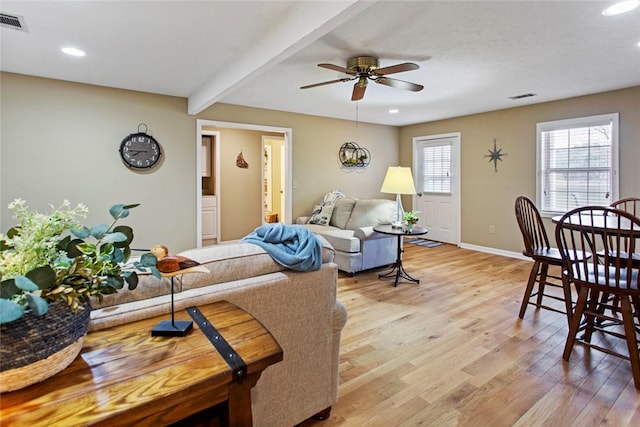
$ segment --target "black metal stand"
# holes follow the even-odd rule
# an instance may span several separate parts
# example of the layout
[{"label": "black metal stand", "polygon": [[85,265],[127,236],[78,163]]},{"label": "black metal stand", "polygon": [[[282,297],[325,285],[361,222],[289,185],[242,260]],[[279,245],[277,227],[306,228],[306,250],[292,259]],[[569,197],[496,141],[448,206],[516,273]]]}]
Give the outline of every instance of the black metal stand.
[{"label": "black metal stand", "polygon": [[397,257],[396,261],[388,272],[379,274],[379,278],[389,278],[395,276],[394,287],[397,287],[399,279],[402,278],[411,282],[419,284],[420,283],[419,279],[415,279],[408,274],[403,267],[401,254],[402,256],[401,239],[404,237],[401,235],[397,235]]},{"label": "black metal stand", "polygon": [[187,321],[175,320],[174,301],[174,275],[171,278],[171,320],[164,320],[155,326],[151,333],[151,336],[163,336],[176,337],[174,336],[182,337],[186,336],[193,327],[193,321]]}]

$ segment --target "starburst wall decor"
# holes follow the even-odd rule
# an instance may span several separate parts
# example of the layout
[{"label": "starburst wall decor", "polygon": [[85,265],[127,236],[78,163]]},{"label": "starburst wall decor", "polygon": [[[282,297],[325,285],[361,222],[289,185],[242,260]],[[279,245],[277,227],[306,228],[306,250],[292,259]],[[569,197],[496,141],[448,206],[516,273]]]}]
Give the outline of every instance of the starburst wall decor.
[{"label": "starburst wall decor", "polygon": [[493,150],[489,149],[489,154],[484,156],[486,157],[484,158],[489,158],[489,162],[494,162],[494,170],[497,174],[498,169],[497,168],[497,163],[498,161],[502,161],[502,157],[507,155],[507,153],[503,153],[502,148],[497,150],[496,145],[496,139],[494,139],[493,142]]}]

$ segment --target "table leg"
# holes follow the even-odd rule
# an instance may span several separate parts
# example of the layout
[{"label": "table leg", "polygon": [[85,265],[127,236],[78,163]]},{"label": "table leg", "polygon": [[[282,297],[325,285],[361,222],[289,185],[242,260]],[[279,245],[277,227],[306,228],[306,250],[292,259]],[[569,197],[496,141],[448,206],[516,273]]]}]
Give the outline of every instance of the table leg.
[{"label": "table leg", "polygon": [[397,256],[396,261],[393,265],[390,271],[385,273],[379,274],[379,278],[387,278],[395,276],[394,287],[397,287],[400,278],[419,284],[419,280],[412,277],[407,273],[402,264],[402,255],[401,240],[403,236],[399,235],[397,237]]}]

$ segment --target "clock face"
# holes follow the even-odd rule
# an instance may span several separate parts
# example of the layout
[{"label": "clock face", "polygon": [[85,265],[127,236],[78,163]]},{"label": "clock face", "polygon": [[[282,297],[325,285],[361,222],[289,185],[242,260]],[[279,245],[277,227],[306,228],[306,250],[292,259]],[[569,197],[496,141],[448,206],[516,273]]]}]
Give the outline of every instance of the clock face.
[{"label": "clock face", "polygon": [[119,149],[121,157],[124,163],[131,168],[142,169],[151,168],[159,161],[161,154],[160,146],[156,140],[151,136],[144,133],[138,133],[127,136],[122,142]]}]

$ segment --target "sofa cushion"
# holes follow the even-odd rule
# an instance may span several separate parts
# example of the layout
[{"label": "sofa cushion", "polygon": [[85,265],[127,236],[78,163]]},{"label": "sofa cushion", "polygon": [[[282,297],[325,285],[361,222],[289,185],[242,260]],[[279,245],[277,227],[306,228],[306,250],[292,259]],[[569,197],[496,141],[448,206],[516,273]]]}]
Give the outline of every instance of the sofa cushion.
[{"label": "sofa cushion", "polygon": [[353,230],[357,228],[377,225],[382,224],[388,224],[392,222],[396,213],[396,203],[387,199],[357,199],[350,218],[345,227],[346,229]]},{"label": "sofa cushion", "polygon": [[333,226],[338,228],[345,229],[348,221],[351,216],[353,208],[356,202],[356,199],[349,197],[344,196],[337,200],[334,207],[332,216],[329,225]]},{"label": "sofa cushion", "polygon": [[[249,278],[287,270],[287,268],[275,262],[265,250],[255,244],[238,242],[230,242],[217,245],[183,251],[178,254],[193,259],[208,269],[210,273],[196,273],[186,274],[180,279],[174,281],[175,292],[216,284]],[[101,302],[96,298],[91,298],[91,305],[93,309],[152,298],[170,293],[170,278],[158,279],[150,275],[142,275],[136,289],[131,291],[125,288],[115,294],[106,295]],[[329,242],[321,236],[316,236],[320,239],[322,246],[322,263],[334,262],[335,251]]]},{"label": "sofa cushion", "polygon": [[360,251],[360,240],[354,236],[354,230],[344,230],[336,227],[311,224],[305,225],[314,233],[320,237],[322,237],[328,241],[333,247],[337,251],[343,252],[356,253]]}]

